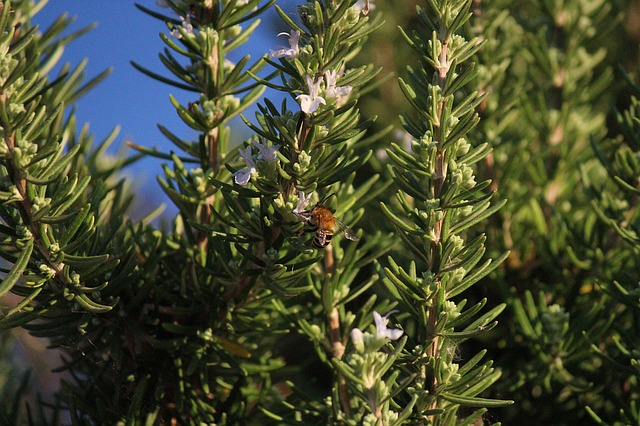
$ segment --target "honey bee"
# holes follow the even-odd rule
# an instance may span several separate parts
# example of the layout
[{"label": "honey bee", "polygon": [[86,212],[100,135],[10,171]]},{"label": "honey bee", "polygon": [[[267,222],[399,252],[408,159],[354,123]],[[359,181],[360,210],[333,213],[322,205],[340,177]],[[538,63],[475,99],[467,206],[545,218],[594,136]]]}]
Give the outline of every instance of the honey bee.
[{"label": "honey bee", "polygon": [[344,232],[345,238],[356,242],[359,238],[353,230],[334,217],[333,212],[328,208],[319,202],[314,208],[308,211],[301,212],[300,217],[308,223],[313,231],[315,231],[315,235],[312,243],[315,248],[324,248],[330,243],[336,230]]}]

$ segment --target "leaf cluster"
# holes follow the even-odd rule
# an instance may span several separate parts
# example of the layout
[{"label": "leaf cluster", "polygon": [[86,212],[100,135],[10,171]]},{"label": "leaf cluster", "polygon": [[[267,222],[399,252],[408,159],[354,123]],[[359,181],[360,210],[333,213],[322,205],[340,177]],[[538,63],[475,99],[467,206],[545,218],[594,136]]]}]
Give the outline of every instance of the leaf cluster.
[{"label": "leaf cluster", "polygon": [[485,252],[486,236],[469,234],[470,228],[494,214],[504,203],[491,204],[490,181],[476,182],[472,167],[492,152],[488,144],[470,145],[467,134],[477,125],[479,118],[476,111],[486,95],[467,89],[477,74],[471,59],[482,45],[476,40],[467,41],[457,33],[470,17],[468,1],[452,2],[427,1],[427,9],[418,8],[417,16],[420,23],[410,34],[403,32],[409,47],[419,54],[420,68],[407,68],[408,80],[400,79],[400,86],[413,109],[401,117],[402,124],[412,138],[410,153],[395,143],[387,152],[391,161],[389,171],[398,189],[394,205],[382,204],[382,208],[395,227],[405,247],[419,263],[411,262],[407,270],[391,258],[384,272],[386,290],[397,302],[409,337],[406,348],[395,363],[407,380],[392,399],[398,407],[412,406],[411,420],[428,419],[438,424],[448,424],[457,418],[460,407],[472,407],[477,410],[468,418],[480,418],[488,407],[505,405],[511,402],[479,398],[500,376],[489,361],[482,364],[483,351],[460,367],[455,358],[456,349],[460,343],[489,331],[496,326],[495,319],[506,305],[499,305],[481,315],[486,299],[467,308],[467,300],[454,301],[459,295],[498,267],[508,254],[481,262]]}]

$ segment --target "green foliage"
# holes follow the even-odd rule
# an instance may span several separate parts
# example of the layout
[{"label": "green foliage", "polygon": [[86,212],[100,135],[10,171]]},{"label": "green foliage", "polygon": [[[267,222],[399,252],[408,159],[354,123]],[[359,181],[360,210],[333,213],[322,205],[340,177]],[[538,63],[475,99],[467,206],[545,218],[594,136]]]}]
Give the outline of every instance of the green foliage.
[{"label": "green foliage", "polygon": [[[159,123],[160,130],[175,147],[166,152],[132,144],[137,154],[124,158],[105,155],[118,133],[95,145],[86,126],[78,130],[72,103],[108,74],[108,70],[85,82],[84,62],[51,75],[67,44],[91,28],[62,35],[72,21],[63,16],[44,31],[31,25],[32,18],[47,2],[0,2],[0,236],[3,354],[9,353],[10,332],[21,327],[63,355],[55,371],[64,374],[60,390],[45,405],[24,402],[29,374],[0,373],[3,423],[57,424],[65,418],[73,424],[337,424],[360,425],[520,423],[525,424],[638,424],[640,237],[637,203],[640,198],[640,89],[637,72],[611,72],[619,64],[637,70],[637,48],[629,50],[619,13],[630,2],[426,0],[422,2],[301,0],[296,17],[283,11],[275,0],[166,0],[164,9],[137,8],[164,25],[163,72],[132,65],[164,86],[193,94],[185,105],[170,95],[176,113],[195,136],[191,141]],[[136,222],[127,215],[133,198],[120,172],[145,154],[166,161],[158,184],[179,212],[164,228],[151,225],[152,216]],[[253,61],[242,51],[271,7],[289,30],[280,35],[286,44]],[[241,141],[229,122],[239,116],[254,135]],[[267,88],[283,92],[283,102],[261,98]],[[241,115],[256,104],[255,118]]]},{"label": "green foliage", "polygon": [[640,171],[637,160],[640,149],[640,87],[637,82],[629,81],[632,93],[628,110],[615,112],[618,135],[612,140],[608,140],[602,145],[608,152],[604,153],[598,143],[593,146],[608,174],[605,185],[592,183],[585,173],[583,177],[592,200],[592,204],[600,221],[610,227],[609,237],[612,244],[607,252],[601,254],[612,260],[612,268],[598,281],[602,291],[611,301],[616,313],[611,332],[607,339],[597,339],[588,334],[592,350],[602,361],[606,369],[611,372],[606,390],[607,400],[615,402],[615,408],[604,404],[590,403],[586,410],[598,424],[631,424],[640,422],[640,413],[636,402],[640,393],[638,378],[640,374],[640,347],[634,336],[639,332],[637,320],[640,316],[640,306],[637,295],[640,278],[637,267],[640,259],[640,241],[637,236],[640,229],[640,221],[636,207],[638,200],[638,178]]},{"label": "green foliage", "polygon": [[[615,40],[611,32],[620,21],[612,3],[603,1],[531,2],[522,8],[509,1],[486,4],[478,13],[481,18],[471,30],[486,37],[487,43],[480,53],[482,87],[491,92],[487,102],[481,106],[483,140],[496,140],[493,153],[483,162],[484,172],[499,184],[493,187],[509,199],[488,233],[511,252],[490,293],[508,302],[507,318],[500,325],[491,354],[504,371],[504,379],[495,387],[498,394],[508,394],[518,402],[513,408],[503,411],[505,423],[526,418],[547,424],[580,424],[587,421],[587,405],[614,424],[617,410],[633,395],[617,391],[635,380],[626,373],[618,375],[593,350],[611,346],[618,329],[632,330],[638,316],[601,291],[614,280],[634,281],[638,258],[601,220],[597,199],[610,200],[613,195],[610,184],[600,185],[612,171],[608,165],[604,170],[597,159],[604,148],[599,145],[607,133],[606,118],[608,103],[615,95],[611,64],[616,61]],[[619,214],[629,211],[619,203]],[[616,35],[624,35],[618,26]]]},{"label": "green foliage", "polygon": [[485,353],[480,352],[461,366],[456,360],[457,347],[466,340],[488,332],[496,326],[495,318],[505,308],[502,304],[481,315],[486,299],[465,309],[467,299],[454,303],[455,298],[497,267],[507,255],[479,264],[485,251],[486,236],[469,234],[468,229],[497,211],[504,203],[490,204],[490,193],[485,193],[490,181],[477,183],[471,167],[490,153],[488,144],[471,145],[466,138],[478,122],[477,107],[485,97],[478,92],[467,91],[466,87],[475,77],[475,66],[470,60],[482,45],[477,39],[467,41],[458,34],[471,16],[469,2],[445,2],[431,1],[426,9],[418,8],[419,27],[404,36],[425,67],[415,70],[409,66],[407,82],[400,80],[401,89],[416,112],[404,114],[402,123],[412,137],[411,155],[395,144],[388,153],[392,162],[391,173],[399,190],[396,199],[399,208],[382,207],[396,227],[406,247],[421,266],[412,261],[407,271],[390,259],[390,267],[384,269],[387,291],[399,301],[399,310],[407,315],[403,322],[411,325],[410,347],[402,360],[395,363],[409,376],[398,391],[398,399],[412,405],[412,420],[428,419],[435,424],[455,423],[460,407],[473,407],[469,418],[481,418],[488,407],[498,407],[512,402],[478,398],[501,374],[492,368],[492,362],[479,363]]},{"label": "green foliage", "polygon": [[[43,312],[57,305],[65,311],[75,306],[90,312],[108,312],[117,300],[106,294],[95,297],[104,287],[102,283],[105,272],[119,268],[120,259],[109,254],[117,242],[110,242],[105,232],[123,225],[113,221],[99,230],[95,225],[98,213],[116,215],[127,206],[125,200],[109,200],[109,194],[114,190],[103,185],[90,185],[92,169],[98,169],[94,159],[86,158],[90,149],[90,140],[85,136],[78,140],[74,135],[74,119],[63,120],[61,113],[64,103],[72,101],[80,92],[81,68],[69,73],[65,68],[53,84],[39,72],[40,57],[53,49],[46,40],[62,31],[69,22],[59,21],[42,36],[36,34],[36,28],[18,28],[18,22],[12,22],[10,2],[3,7],[0,23],[5,28],[0,47],[3,52],[2,89],[3,110],[0,114],[3,142],[1,156],[4,187],[2,192],[3,244],[2,256],[13,263],[13,267],[7,271],[0,290],[2,295],[10,291],[25,297],[25,302],[9,312],[3,321],[8,325],[25,324],[37,316],[38,310]],[[38,309],[23,309],[33,299],[38,299]],[[110,173],[103,171],[101,178],[106,181]],[[89,84],[96,83],[104,76],[100,76]]]}]

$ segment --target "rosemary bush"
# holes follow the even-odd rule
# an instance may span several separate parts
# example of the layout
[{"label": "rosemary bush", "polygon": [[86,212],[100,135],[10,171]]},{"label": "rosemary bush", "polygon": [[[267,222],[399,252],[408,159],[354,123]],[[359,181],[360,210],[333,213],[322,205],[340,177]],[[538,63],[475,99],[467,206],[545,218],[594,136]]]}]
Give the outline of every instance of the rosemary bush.
[{"label": "rosemary bush", "polygon": [[[82,66],[51,73],[65,46],[88,29],[62,37],[71,20],[62,18],[44,31],[32,25],[32,18],[45,3],[19,0],[0,2],[0,145],[1,329],[24,329],[62,355],[56,371],[65,374],[60,390],[45,404],[22,401],[30,376],[1,375],[2,424],[307,424],[389,425],[412,424],[585,424],[634,424],[640,421],[638,405],[638,219],[640,127],[637,72],[612,72],[616,65],[636,67],[637,47],[626,58],[614,53],[628,41],[618,27],[627,1],[515,1],[431,0],[402,2],[363,0],[300,0],[295,17],[284,12],[275,0],[167,0],[138,10],[163,24],[162,70],[146,69],[132,59],[133,67],[157,81],[194,139],[186,139],[159,123],[160,131],[174,146],[166,152],[130,143],[135,154],[117,158],[103,155],[118,133],[96,144],[85,127],[78,128],[72,107],[76,99],[108,75],[104,72],[85,83]],[[164,162],[159,186],[179,212],[163,226],[153,225],[158,211],[139,221],[129,217],[133,195],[120,171],[145,155]],[[242,51],[271,7],[287,30],[279,34],[282,44],[254,60]],[[239,116],[253,136],[241,141],[229,121]],[[183,105],[169,91],[179,89],[192,95]],[[263,96],[266,89],[283,94],[279,103]],[[7,353],[10,334],[4,333],[1,350]]]}]

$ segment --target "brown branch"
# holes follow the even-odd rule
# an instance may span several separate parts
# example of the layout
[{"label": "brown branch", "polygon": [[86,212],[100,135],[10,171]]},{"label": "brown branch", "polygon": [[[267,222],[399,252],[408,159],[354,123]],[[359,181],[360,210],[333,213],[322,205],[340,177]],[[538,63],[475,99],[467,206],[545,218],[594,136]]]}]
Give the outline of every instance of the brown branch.
[{"label": "brown branch", "polygon": [[[337,306],[333,306],[332,310],[328,315],[327,319],[329,330],[329,337],[331,344],[331,352],[332,356],[340,360],[344,354],[346,349],[342,337],[340,327],[340,315]],[[338,372],[338,392],[341,406],[347,417],[351,417],[351,412],[349,400],[349,393],[345,378]],[[326,274],[331,274],[335,273],[335,261],[332,246],[328,245],[325,249],[324,264],[324,269]]]},{"label": "brown branch", "polygon": [[[65,263],[61,262],[56,262],[52,259],[50,250],[45,244],[42,237],[41,227],[41,223],[33,218],[33,205],[28,195],[28,183],[19,165],[14,163],[14,158],[12,153],[16,147],[16,136],[12,130],[5,134],[4,141],[9,152],[8,159],[5,165],[12,181],[15,185],[20,198],[19,206],[18,210],[23,224],[28,227],[34,242],[34,246],[50,268],[55,272],[55,278],[61,283],[63,288],[67,288],[70,283],[66,278],[64,272]],[[0,92],[0,97],[4,103],[6,96],[5,92]],[[7,224],[11,224],[6,218],[3,218]],[[51,284],[56,284],[55,279]],[[60,291],[59,286],[56,290]],[[11,129],[5,129],[6,132]],[[44,226],[50,226],[45,224]]]}]

